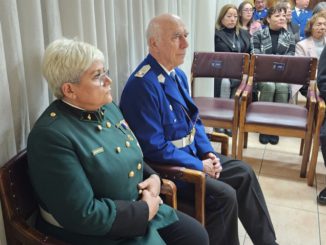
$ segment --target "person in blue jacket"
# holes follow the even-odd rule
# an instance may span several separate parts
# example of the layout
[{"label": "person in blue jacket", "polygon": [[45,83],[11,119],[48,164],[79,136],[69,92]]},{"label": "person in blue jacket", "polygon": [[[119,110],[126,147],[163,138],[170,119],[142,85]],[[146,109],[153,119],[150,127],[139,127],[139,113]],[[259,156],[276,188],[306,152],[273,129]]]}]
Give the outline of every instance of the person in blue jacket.
[{"label": "person in blue jacket", "polygon": [[[127,82],[121,96],[120,107],[130,127],[135,134],[142,148],[145,160],[157,164],[161,163],[177,165],[206,172],[206,227],[210,240],[210,244],[239,245],[238,230],[238,217],[255,245],[277,244],[274,230],[262,191],[252,168],[247,164],[241,161],[232,159],[216,153],[206,135],[201,121],[198,115],[198,109],[189,95],[189,89],[186,75],[178,66],[183,63],[188,45],[188,31],[179,16],[168,14],[163,14],[151,19],[146,32],[149,54],[134,71]],[[180,198],[191,201],[193,197],[193,187],[181,185],[178,190]]]},{"label": "person in blue jacket", "polygon": [[300,40],[304,39],[305,37],[305,29],[307,21],[312,17],[312,11],[308,9],[307,8],[309,4],[309,0],[295,0],[295,7],[292,11],[292,23],[299,25],[300,29]]}]

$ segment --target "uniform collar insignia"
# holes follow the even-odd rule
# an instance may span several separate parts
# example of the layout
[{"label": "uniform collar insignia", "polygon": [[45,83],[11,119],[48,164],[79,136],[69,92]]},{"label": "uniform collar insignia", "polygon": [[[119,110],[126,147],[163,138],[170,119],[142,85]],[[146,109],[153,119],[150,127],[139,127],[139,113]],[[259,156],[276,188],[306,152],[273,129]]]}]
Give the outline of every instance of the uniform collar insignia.
[{"label": "uniform collar insignia", "polygon": [[161,74],[157,77],[159,82],[164,84],[165,80],[165,76],[162,74]]}]

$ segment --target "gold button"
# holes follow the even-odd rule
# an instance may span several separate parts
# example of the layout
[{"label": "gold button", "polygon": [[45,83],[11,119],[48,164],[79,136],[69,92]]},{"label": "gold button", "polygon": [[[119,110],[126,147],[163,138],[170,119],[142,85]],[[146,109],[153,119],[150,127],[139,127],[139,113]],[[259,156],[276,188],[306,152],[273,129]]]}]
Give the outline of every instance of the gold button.
[{"label": "gold button", "polygon": [[87,119],[90,120],[91,120],[91,116],[92,115],[88,114]]},{"label": "gold button", "polygon": [[138,163],[137,168],[139,170],[141,170],[142,166],[142,164],[140,163]]},{"label": "gold button", "polygon": [[106,122],[106,127],[109,128],[111,127],[111,123],[110,122]]},{"label": "gold button", "polygon": [[128,137],[129,140],[132,141],[135,139],[129,134]]},{"label": "gold button", "polygon": [[56,115],[56,113],[55,112],[51,112],[50,115],[51,117],[55,117]]},{"label": "gold button", "polygon": [[119,153],[121,152],[121,148],[120,147],[116,147],[116,152]]},{"label": "gold button", "polygon": [[101,125],[97,125],[97,128],[100,132],[102,130],[102,126]]},{"label": "gold button", "polygon": [[128,149],[130,146],[130,142],[128,141],[127,140],[125,144]]},{"label": "gold button", "polygon": [[135,177],[133,176],[135,175],[134,171],[130,171],[129,174],[129,178]]}]

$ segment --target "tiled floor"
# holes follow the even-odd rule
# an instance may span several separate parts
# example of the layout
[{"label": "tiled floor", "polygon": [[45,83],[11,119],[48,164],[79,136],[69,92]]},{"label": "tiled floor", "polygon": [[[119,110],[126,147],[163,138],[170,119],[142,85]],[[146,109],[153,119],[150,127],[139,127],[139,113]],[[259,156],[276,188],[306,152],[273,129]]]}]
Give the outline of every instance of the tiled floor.
[{"label": "tiled floor", "polygon": [[[299,174],[301,162],[301,156],[299,156],[300,140],[295,138],[280,137],[280,143],[274,146],[269,144],[265,145],[260,144],[258,138],[258,134],[249,134],[248,148],[244,150],[244,161],[251,165],[256,173],[264,193],[277,236],[277,240],[280,245],[326,245],[326,206],[321,206],[317,204],[316,197],[320,190],[326,186],[326,169],[323,163],[321,152],[319,152],[317,168],[317,176],[313,187],[309,187],[306,183],[306,179],[299,178]],[[253,244],[239,221],[239,236],[242,245],[249,245]]]}]

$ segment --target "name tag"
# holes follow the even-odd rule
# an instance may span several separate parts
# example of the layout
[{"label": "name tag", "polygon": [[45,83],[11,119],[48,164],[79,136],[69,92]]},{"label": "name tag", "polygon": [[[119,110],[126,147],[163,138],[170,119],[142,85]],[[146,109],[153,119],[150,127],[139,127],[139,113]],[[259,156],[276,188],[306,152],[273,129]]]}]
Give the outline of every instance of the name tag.
[{"label": "name tag", "polygon": [[104,148],[102,147],[98,147],[100,148],[97,148],[93,150],[92,151],[93,156],[98,155],[96,154],[103,153],[104,152]]}]

